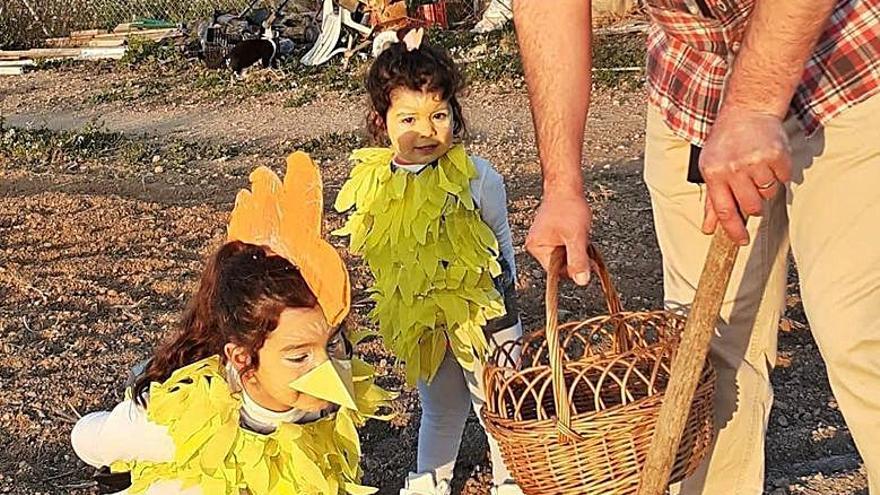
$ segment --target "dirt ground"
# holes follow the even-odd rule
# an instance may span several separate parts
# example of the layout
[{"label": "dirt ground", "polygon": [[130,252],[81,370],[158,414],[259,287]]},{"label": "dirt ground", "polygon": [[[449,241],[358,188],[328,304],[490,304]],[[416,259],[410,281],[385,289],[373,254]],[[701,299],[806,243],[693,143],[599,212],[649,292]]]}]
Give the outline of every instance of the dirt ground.
[{"label": "dirt ground", "polygon": [[[0,494],[95,494],[90,469],[75,457],[67,439],[78,414],[113,406],[122,396],[122,382],[132,364],[144,358],[173,327],[201,268],[203,257],[221,242],[233,198],[255,165],[266,164],[280,171],[285,156],[295,148],[307,149],[320,160],[329,205],[348,171],[346,157],[352,147],[362,145],[363,99],[359,94],[338,91],[301,98],[302,104],[282,104],[298,94],[271,92],[235,98],[204,91],[163,87],[151,92],[137,75],[102,64],[44,70],[0,81],[0,275]],[[808,330],[792,273],[787,324],[780,335],[780,355],[774,375],[776,398],[767,439],[767,494],[865,494],[866,481],[859,456],[830,391],[821,358]],[[595,214],[594,236],[605,255],[627,309],[660,308],[663,279],[647,193],[641,181],[645,97],[641,90],[599,90],[590,116],[585,174]],[[526,97],[520,81],[474,85],[464,102],[470,130],[469,151],[490,159],[506,178],[519,273],[518,283],[526,328],[542,323],[543,272],[521,247],[540,194],[540,178]],[[370,422],[363,430],[365,480],[386,495],[397,493],[408,470],[413,469],[420,408],[414,391],[404,388],[401,369],[375,340],[358,350],[381,371],[383,385],[402,391],[392,424]],[[488,494],[488,465],[485,437],[474,415],[468,422],[456,472],[456,490],[466,494]],[[596,288],[582,293],[567,286],[563,300],[563,319],[579,319],[600,313],[602,306]],[[366,325],[364,295],[368,280],[363,265],[352,259],[356,321]],[[328,210],[329,224],[339,226],[343,218]],[[108,98],[130,90],[135,98]]]}]

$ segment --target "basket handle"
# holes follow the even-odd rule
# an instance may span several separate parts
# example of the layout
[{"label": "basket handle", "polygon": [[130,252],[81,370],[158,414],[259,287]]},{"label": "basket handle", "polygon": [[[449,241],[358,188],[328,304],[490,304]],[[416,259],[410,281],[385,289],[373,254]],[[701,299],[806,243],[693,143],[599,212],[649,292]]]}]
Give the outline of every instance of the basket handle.
[{"label": "basket handle", "polygon": [[[605,264],[602,256],[594,244],[589,244],[587,251],[592,271],[597,275],[602,289],[609,314],[613,315],[623,311],[623,307],[618,294]],[[548,271],[546,288],[548,301],[550,296],[549,292],[553,291],[554,304],[546,306],[549,315],[549,311],[558,312],[558,288],[560,277],[566,262],[566,252],[564,247],[560,246],[553,250]]]},{"label": "basket handle", "polygon": [[587,250],[594,273],[598,276],[608,310],[610,315],[616,314],[623,311],[622,303],[605,264],[602,256],[594,244],[590,244]]},{"label": "basket handle", "polygon": [[[560,342],[558,318],[558,295],[560,278],[566,262],[566,248],[559,246],[552,252],[550,264],[548,268],[545,298],[546,324],[545,332],[549,350],[549,357],[552,374],[551,378],[554,392],[554,403],[557,414],[557,426],[560,436],[560,441],[575,441],[583,438],[571,429],[571,408],[564,377],[563,360],[563,350]],[[594,245],[590,244],[587,251],[591,262],[591,267],[600,280],[609,314],[615,314],[623,311],[619,296],[614,287],[602,257]]]}]

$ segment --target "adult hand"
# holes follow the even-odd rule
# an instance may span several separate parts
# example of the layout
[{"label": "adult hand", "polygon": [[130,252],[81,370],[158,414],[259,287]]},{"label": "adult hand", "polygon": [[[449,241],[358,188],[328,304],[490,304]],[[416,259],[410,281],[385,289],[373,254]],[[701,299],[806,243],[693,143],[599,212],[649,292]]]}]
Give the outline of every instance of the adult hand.
[{"label": "adult hand", "polygon": [[549,266],[552,253],[555,248],[562,246],[566,247],[567,261],[563,274],[569,277],[579,285],[588,285],[590,278],[590,267],[587,249],[592,219],[591,209],[582,192],[545,191],[544,197],[538,209],[526,240],[526,248],[531,255],[535,257],[546,270]]},{"label": "adult hand", "polygon": [[712,234],[720,223],[736,244],[745,245],[750,241],[741,213],[752,216],[761,216],[764,201],[773,198],[790,178],[791,170],[790,146],[781,119],[775,116],[748,109],[723,109],[712,129],[701,154],[699,167],[708,189],[702,232]]}]

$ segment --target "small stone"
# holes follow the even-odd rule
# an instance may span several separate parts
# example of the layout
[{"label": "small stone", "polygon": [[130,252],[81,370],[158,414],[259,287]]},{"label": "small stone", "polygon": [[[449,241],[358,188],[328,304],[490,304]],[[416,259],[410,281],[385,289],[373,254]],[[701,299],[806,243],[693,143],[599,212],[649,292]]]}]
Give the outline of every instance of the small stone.
[{"label": "small stone", "polygon": [[789,422],[787,417],[784,415],[780,414],[777,419],[777,423],[782,427],[784,427],[784,428],[789,426]]},{"label": "small stone", "polygon": [[152,160],[152,163],[156,163],[160,161],[161,158],[160,155],[154,155],[151,160]]},{"label": "small stone", "polygon": [[107,291],[107,295],[111,297],[115,297],[119,295],[118,294],[116,290],[111,289]]},{"label": "small stone", "polygon": [[163,173],[164,172],[164,168],[161,166],[156,166],[154,169],[154,173],[159,174]]}]

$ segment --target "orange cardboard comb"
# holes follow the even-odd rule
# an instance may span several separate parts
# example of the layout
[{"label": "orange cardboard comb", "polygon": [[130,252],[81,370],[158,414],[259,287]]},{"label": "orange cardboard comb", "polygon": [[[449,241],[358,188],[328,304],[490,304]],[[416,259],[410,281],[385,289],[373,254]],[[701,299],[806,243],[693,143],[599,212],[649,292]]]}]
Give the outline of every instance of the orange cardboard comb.
[{"label": "orange cardboard comb", "polygon": [[339,324],[349,312],[350,302],[350,283],[347,270],[338,252],[322,236],[323,188],[319,170],[307,154],[302,152],[296,152],[287,157],[287,170],[283,183],[273,171],[261,165],[250,174],[251,188],[239,191],[228,225],[228,241],[238,241],[268,247],[274,253],[285,258],[298,268],[306,282],[316,297],[328,322],[334,326]]}]

